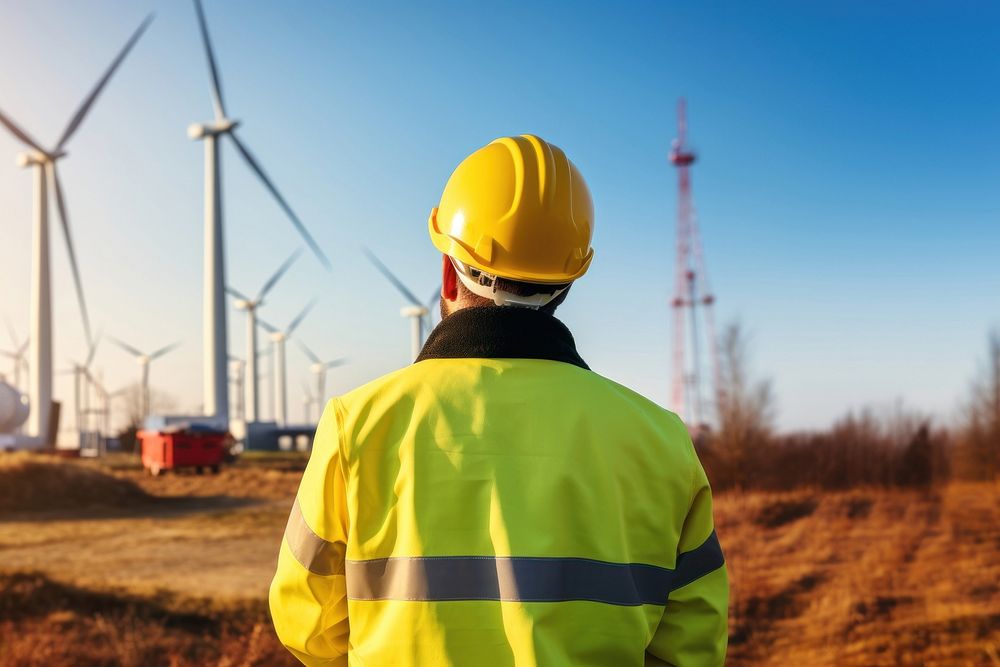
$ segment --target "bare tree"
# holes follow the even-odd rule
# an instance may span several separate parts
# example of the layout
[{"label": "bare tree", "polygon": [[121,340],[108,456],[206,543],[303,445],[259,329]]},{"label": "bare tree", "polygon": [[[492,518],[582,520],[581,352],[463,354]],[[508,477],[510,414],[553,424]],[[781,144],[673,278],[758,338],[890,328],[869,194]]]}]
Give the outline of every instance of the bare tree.
[{"label": "bare tree", "polygon": [[726,326],[720,339],[719,358],[719,384],[717,388],[717,411],[718,430],[711,438],[712,455],[718,466],[718,483],[742,488],[748,485],[756,463],[764,459],[773,434],[774,402],[771,381],[753,379],[750,374],[750,359],[747,336],[739,323],[735,322]]},{"label": "bare tree", "polygon": [[959,450],[959,467],[963,476],[978,478],[993,479],[1000,471],[1000,330],[993,330],[988,337],[987,357],[985,366],[981,368],[979,376],[972,384],[965,411],[965,423],[962,436],[962,445]]},{"label": "bare tree", "polygon": [[[142,385],[135,381],[120,392],[118,414],[125,418],[125,428],[136,430],[142,428]],[[177,400],[172,394],[149,387],[149,411],[151,415],[177,409]],[[124,412],[120,411],[124,406]]]}]

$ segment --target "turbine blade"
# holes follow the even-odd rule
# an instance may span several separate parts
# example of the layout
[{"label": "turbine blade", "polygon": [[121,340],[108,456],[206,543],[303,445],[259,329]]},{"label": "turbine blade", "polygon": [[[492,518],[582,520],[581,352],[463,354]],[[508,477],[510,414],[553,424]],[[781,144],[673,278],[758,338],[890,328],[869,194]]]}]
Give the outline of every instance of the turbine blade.
[{"label": "turbine blade", "polygon": [[285,332],[286,337],[290,337],[293,332],[299,325],[316,303],[317,299],[314,298],[291,322]]},{"label": "turbine blade", "polygon": [[326,369],[330,369],[344,365],[349,361],[345,358],[339,358],[327,362],[324,364]]},{"label": "turbine blade", "polygon": [[419,307],[423,306],[421,300],[411,291],[390,271],[386,265],[382,263],[374,253],[366,247],[364,250],[369,259],[378,269],[397,289],[413,305]]},{"label": "turbine blade", "polygon": [[151,361],[163,356],[181,345],[181,341],[177,341],[160,349],[150,354],[150,361]]},{"label": "turbine blade", "polygon": [[318,356],[312,351],[301,341],[297,341],[299,345],[302,350],[310,360],[315,364],[322,364],[322,362]]},{"label": "turbine blade", "polygon": [[43,154],[47,154],[47,151],[40,146],[38,142],[27,133],[16,125],[13,120],[0,111],[0,122],[17,138],[27,146]]},{"label": "turbine blade", "polygon": [[27,350],[29,346],[30,342],[30,337],[26,338],[24,342],[18,350],[18,356],[23,355]]},{"label": "turbine blade", "polygon": [[208,30],[201,0],[194,0],[195,7],[202,39],[210,72],[213,103],[217,121],[226,118],[226,113],[224,105],[220,78],[218,69]]},{"label": "turbine blade", "polygon": [[225,289],[226,292],[235,297],[249,302],[250,298],[245,295],[234,288],[228,285]]},{"label": "turbine blade", "polygon": [[275,285],[294,262],[302,252],[301,248],[295,251],[268,280],[261,289],[256,300],[259,304],[266,295]]},{"label": "turbine blade", "polygon": [[2,355],[12,359],[17,359],[18,355],[15,353],[4,350],[0,350],[0,355]]},{"label": "turbine blade", "polygon": [[84,364],[83,365],[84,369],[89,368],[94,358],[99,343],[103,335],[103,333],[99,331],[92,344],[89,350],[88,355]]},{"label": "turbine blade", "polygon": [[[258,318],[256,323],[263,328],[268,332],[273,334],[281,332],[278,328],[262,319]],[[259,356],[268,353],[266,352],[259,352],[258,354]]]},{"label": "turbine blade", "polygon": [[144,353],[135,348],[128,344],[114,337],[109,335],[108,338],[115,344],[128,353],[134,356],[139,357],[143,356]]},{"label": "turbine blade", "polygon": [[264,171],[256,159],[238,137],[235,131],[230,131],[228,135],[248,165],[275,199],[317,258],[327,270],[331,270],[331,265],[328,259],[301,221]]},{"label": "turbine blade", "polygon": [[93,339],[91,331],[89,316],[87,310],[74,246],[65,205],[63,191],[59,180],[55,162],[48,162],[49,175],[54,187],[58,212],[63,233],[69,256],[77,298],[80,309],[88,345],[92,343]]},{"label": "turbine blade", "polygon": [[146,17],[133,34],[87,97],[73,116],[58,142],[54,152],[58,153],[75,133],[96,100],[112,76],[152,21],[154,15],[150,14]]},{"label": "turbine blade", "polygon": [[427,310],[433,311],[435,307],[439,302],[441,298],[441,293],[442,287],[440,284],[426,304]]}]

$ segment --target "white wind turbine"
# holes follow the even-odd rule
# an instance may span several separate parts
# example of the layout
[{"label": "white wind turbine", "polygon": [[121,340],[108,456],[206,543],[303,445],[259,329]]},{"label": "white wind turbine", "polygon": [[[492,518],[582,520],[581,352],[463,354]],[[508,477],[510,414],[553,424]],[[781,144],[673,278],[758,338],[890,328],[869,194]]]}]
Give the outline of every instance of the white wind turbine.
[{"label": "white wind turbine", "polygon": [[21,342],[9,320],[6,322],[12,346],[12,351],[0,350],[0,354],[11,359],[13,364],[13,371],[12,378],[14,387],[23,392],[24,389],[21,384],[22,376],[22,368],[27,376],[28,363],[26,355],[30,341],[30,337]]},{"label": "white wind turbine", "polygon": [[419,354],[423,344],[425,330],[428,335],[431,329],[431,310],[440,297],[440,286],[428,302],[424,303],[404,284],[366,247],[364,251],[370,260],[376,267],[412,305],[402,307],[400,315],[411,319],[411,356],[415,360]]},{"label": "white wind turbine", "polygon": [[132,346],[118,339],[108,336],[112,341],[122,349],[133,356],[140,368],[140,413],[143,421],[148,417],[150,406],[149,381],[149,367],[151,362],[163,356],[181,345],[179,341],[159,349],[149,354],[144,353]]},{"label": "white wind turbine", "polygon": [[82,285],[62,189],[56,167],[57,161],[66,156],[65,147],[82,123],[94,103],[114,73],[152,20],[151,14],[139,26],[73,116],[54,148],[47,149],[23,130],[8,116],[0,111],[0,122],[30,150],[18,155],[18,164],[23,167],[31,167],[34,173],[33,254],[31,293],[30,413],[27,433],[35,439],[46,439],[47,434],[52,398],[53,373],[52,360],[52,327],[48,215],[49,189],[53,189],[62,231],[67,248],[87,343],[91,341],[90,325],[83,294]]},{"label": "white wind turbine", "polygon": [[234,418],[238,420],[245,420],[245,409],[244,395],[245,374],[247,365],[246,361],[240,358],[230,355],[231,382],[234,388],[235,404],[235,413]]},{"label": "white wind turbine", "polygon": [[102,334],[98,334],[89,348],[84,362],[73,361],[71,368],[66,370],[63,374],[72,374],[74,378],[74,402],[75,424],[78,434],[84,430],[84,416],[89,408],[89,386],[90,378],[89,369],[92,363]]},{"label": "white wind turbine", "polygon": [[313,405],[317,400],[313,395],[309,387],[307,382],[303,381],[302,386],[303,394],[302,403],[304,422],[308,424],[313,422],[312,413],[311,409]]},{"label": "white wind turbine", "polygon": [[224,244],[219,143],[221,137],[228,136],[239,154],[273,197],[322,264],[329,270],[329,261],[290,206],[235,131],[240,122],[227,117],[219,72],[209,36],[201,0],[193,0],[209,69],[215,119],[208,123],[196,123],[188,127],[189,138],[203,140],[205,145],[203,331],[204,369],[204,412],[228,424],[228,382],[227,363],[228,357],[225,300],[225,277]]},{"label": "white wind turbine", "polygon": [[287,401],[285,351],[285,344],[295,330],[316,303],[315,298],[293,319],[287,328],[283,331],[262,320],[258,322],[270,333],[273,351],[272,366],[272,376],[274,403],[274,419],[278,426],[284,426],[287,422]]},{"label": "white wind turbine", "polygon": [[316,385],[313,397],[317,410],[317,415],[321,415],[326,394],[326,378],[329,371],[334,368],[345,364],[347,360],[343,358],[339,358],[328,361],[322,361],[313,351],[300,341],[298,341],[299,345],[305,354],[311,361],[310,371],[314,376]]},{"label": "white wind turbine", "polygon": [[259,356],[257,345],[257,308],[264,304],[264,298],[280,279],[301,253],[300,249],[292,254],[264,284],[255,298],[250,298],[230,286],[226,290],[237,299],[235,306],[239,309],[247,312],[247,345],[245,395],[244,402],[245,408],[244,419],[248,422],[255,422],[259,419],[258,378],[257,368]]}]

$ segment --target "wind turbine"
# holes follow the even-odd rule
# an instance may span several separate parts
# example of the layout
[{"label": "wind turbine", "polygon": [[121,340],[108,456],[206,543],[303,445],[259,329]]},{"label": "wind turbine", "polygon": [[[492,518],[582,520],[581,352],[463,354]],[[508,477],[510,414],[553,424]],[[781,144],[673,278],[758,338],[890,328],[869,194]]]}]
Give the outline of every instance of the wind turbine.
[{"label": "wind turbine", "polygon": [[140,412],[143,422],[148,416],[150,404],[149,399],[149,366],[151,362],[165,355],[179,346],[180,342],[175,342],[148,354],[144,353],[136,348],[118,339],[108,336],[112,341],[122,349],[133,356],[140,367]]},{"label": "wind turbine", "polygon": [[301,253],[301,249],[294,252],[263,285],[256,297],[252,299],[230,286],[226,290],[237,299],[235,304],[238,309],[247,311],[247,343],[246,376],[248,380],[245,384],[245,421],[254,422],[258,420],[259,409],[257,369],[258,354],[257,347],[257,319],[256,314],[257,308],[264,303],[263,299],[276,284]]},{"label": "wind turbine", "polygon": [[313,404],[318,400],[315,398],[310,390],[307,382],[303,381],[302,383],[303,397],[303,414],[305,423],[308,424],[313,422],[311,409]]},{"label": "wind turbine", "polygon": [[272,373],[274,404],[274,420],[280,426],[284,426],[287,422],[287,399],[285,353],[285,344],[292,334],[315,304],[315,298],[294,318],[287,328],[283,331],[264,321],[259,319],[260,324],[270,333],[273,351],[272,368]]},{"label": "wind turbine", "polygon": [[139,26],[72,117],[63,133],[53,148],[45,149],[8,116],[0,111],[0,122],[29,150],[18,155],[17,161],[20,166],[34,170],[33,254],[31,304],[30,404],[31,408],[28,424],[28,434],[36,438],[44,438],[48,427],[52,398],[53,373],[52,360],[52,327],[48,214],[49,188],[54,191],[55,201],[68,254],[87,343],[91,342],[91,331],[63,193],[56,166],[57,161],[66,156],[65,147],[80,126],[96,100],[110,79],[153,19],[151,14]]},{"label": "wind turbine", "polygon": [[236,132],[239,121],[229,118],[224,104],[220,75],[211,43],[201,1],[194,0],[195,8],[210,75],[212,97],[215,114],[214,120],[207,123],[196,123],[189,126],[188,134],[191,139],[204,141],[205,153],[204,262],[203,305],[204,387],[204,414],[217,416],[228,424],[228,385],[227,362],[228,358],[225,301],[225,275],[223,222],[219,143],[221,137],[228,136],[239,154],[273,197],[321,263],[329,270],[329,261],[313,238]]},{"label": "wind turbine", "polygon": [[231,372],[231,381],[234,386],[235,401],[235,418],[245,420],[244,386],[245,380],[245,370],[247,366],[247,362],[237,357],[230,355],[229,359]]},{"label": "wind turbine", "polygon": [[63,372],[67,374],[72,374],[74,378],[74,408],[76,420],[75,424],[79,435],[83,433],[83,415],[89,407],[89,369],[94,357],[102,334],[98,334],[90,346],[84,362],[74,361],[71,368]]},{"label": "wind turbine", "polygon": [[370,260],[376,267],[412,305],[402,307],[400,311],[401,317],[407,317],[411,319],[411,354],[413,359],[417,358],[423,345],[424,335],[424,329],[429,334],[431,328],[428,319],[433,305],[439,299],[440,286],[430,301],[424,303],[404,284],[366,247],[364,251]]},{"label": "wind turbine", "polygon": [[316,383],[314,397],[317,408],[317,414],[321,414],[326,393],[325,387],[327,374],[331,369],[342,365],[346,363],[346,359],[339,358],[324,362],[311,350],[302,342],[298,341],[300,347],[312,363],[310,369],[314,376]]},{"label": "wind turbine", "polygon": [[12,360],[13,364],[13,383],[16,388],[23,391],[21,384],[21,373],[22,367],[26,372],[28,368],[28,363],[26,355],[30,341],[30,337],[21,342],[9,320],[6,323],[12,346],[12,351],[0,350],[0,354],[6,356]]}]

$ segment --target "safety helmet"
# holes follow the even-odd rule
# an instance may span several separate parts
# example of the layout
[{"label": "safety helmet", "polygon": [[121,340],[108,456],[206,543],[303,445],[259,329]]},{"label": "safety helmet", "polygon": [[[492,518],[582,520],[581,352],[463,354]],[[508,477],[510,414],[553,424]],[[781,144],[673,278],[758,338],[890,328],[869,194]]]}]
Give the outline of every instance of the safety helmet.
[{"label": "safety helmet", "polygon": [[[430,236],[437,249],[452,259],[464,284],[484,296],[490,279],[500,277],[515,281],[557,285],[570,283],[586,273],[594,255],[591,245],[594,217],[590,192],[580,172],[561,149],[533,135],[499,138],[471,154],[452,172],[437,208],[432,209],[429,219]],[[525,304],[523,299],[507,299],[516,305],[540,306],[539,299]],[[562,291],[547,296],[549,300]]]}]

